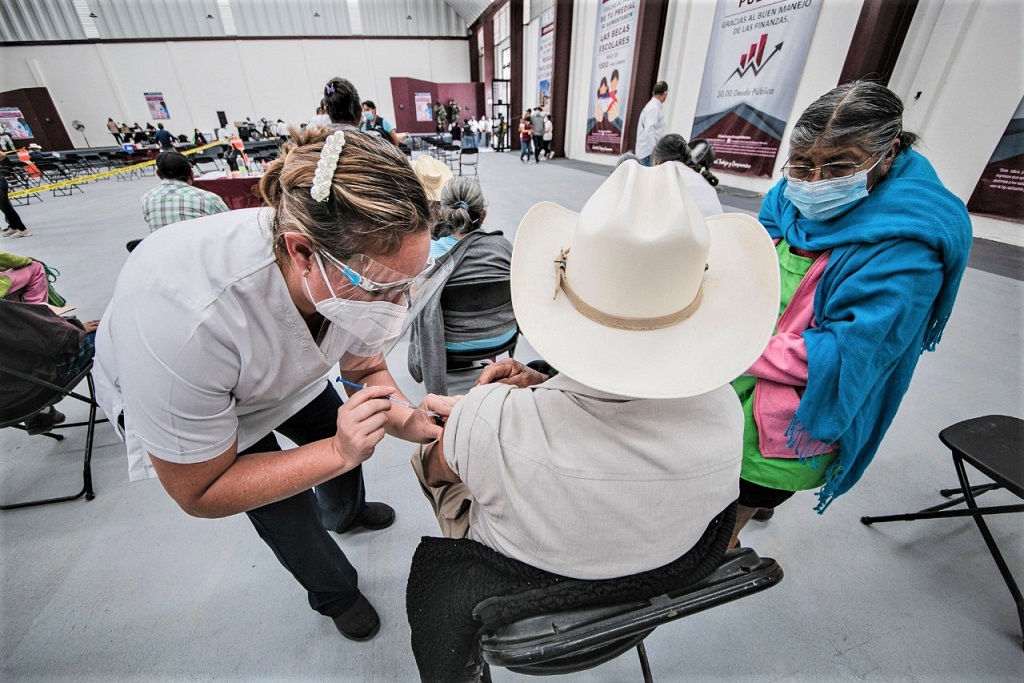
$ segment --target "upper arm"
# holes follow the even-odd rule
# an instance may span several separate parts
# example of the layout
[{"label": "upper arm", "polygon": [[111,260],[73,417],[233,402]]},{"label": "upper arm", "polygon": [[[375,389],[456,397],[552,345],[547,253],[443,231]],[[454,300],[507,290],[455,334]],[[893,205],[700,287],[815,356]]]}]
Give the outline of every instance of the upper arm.
[{"label": "upper arm", "polygon": [[209,198],[209,206],[210,210],[209,213],[213,214],[230,211],[230,210],[222,198],[216,195]]},{"label": "upper arm", "polygon": [[450,483],[459,483],[461,480],[456,472],[451,468],[444,454],[443,438],[423,448],[424,454],[422,464],[426,483],[430,486],[435,487]]},{"label": "upper arm", "polygon": [[199,517],[205,516],[197,503],[214,482],[229,469],[237,457],[237,441],[234,441],[227,450],[211,459],[202,462],[186,464],[168,461],[150,453],[150,459],[163,487],[170,497],[188,514]]}]

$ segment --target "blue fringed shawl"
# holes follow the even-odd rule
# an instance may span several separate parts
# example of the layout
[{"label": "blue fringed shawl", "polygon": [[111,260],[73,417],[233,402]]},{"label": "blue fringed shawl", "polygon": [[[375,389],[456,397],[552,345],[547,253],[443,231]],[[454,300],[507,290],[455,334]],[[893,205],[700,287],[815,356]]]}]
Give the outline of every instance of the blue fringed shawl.
[{"label": "blue fringed shawl", "polygon": [[804,218],[784,196],[785,178],[767,193],[758,218],[773,238],[784,238],[791,246],[810,251],[833,250],[815,294],[814,314],[819,326],[803,332],[808,354],[808,385],[786,436],[801,457],[814,457],[813,440],[839,445],[839,459],[829,469],[816,509],[819,513],[857,482],[875,454],[905,394],[921,352],[935,349],[951,312],[970,249],[973,230],[964,204],[942,185],[930,163],[919,153],[909,149],[898,155],[886,177],[855,208],[831,220],[819,221]]}]

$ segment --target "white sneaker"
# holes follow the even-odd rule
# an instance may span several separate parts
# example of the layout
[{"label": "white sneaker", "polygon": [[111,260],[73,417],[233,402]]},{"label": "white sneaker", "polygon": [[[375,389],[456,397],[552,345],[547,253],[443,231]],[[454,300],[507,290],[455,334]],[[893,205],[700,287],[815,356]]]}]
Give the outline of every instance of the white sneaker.
[{"label": "white sneaker", "polygon": [[12,228],[7,228],[0,231],[0,237],[10,237],[15,232]]},{"label": "white sneaker", "polygon": [[32,233],[27,229],[25,230],[17,231],[12,231],[15,233],[9,236],[12,238],[20,238],[25,237],[32,236]]}]

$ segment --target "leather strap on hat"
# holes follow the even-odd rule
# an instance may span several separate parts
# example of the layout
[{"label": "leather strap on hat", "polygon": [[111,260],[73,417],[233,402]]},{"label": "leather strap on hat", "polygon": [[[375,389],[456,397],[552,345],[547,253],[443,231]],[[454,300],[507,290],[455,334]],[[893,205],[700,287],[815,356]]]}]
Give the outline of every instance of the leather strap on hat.
[{"label": "leather strap on hat", "polygon": [[662,316],[645,318],[631,318],[612,315],[601,311],[583,301],[572,289],[566,277],[566,267],[570,248],[562,248],[559,259],[554,262],[556,266],[557,281],[553,299],[556,298],[559,290],[563,291],[576,310],[589,319],[602,325],[615,328],[636,331],[656,330],[674,325],[687,319],[699,308],[703,294],[703,283],[699,289],[693,301],[686,307],[679,311]]}]

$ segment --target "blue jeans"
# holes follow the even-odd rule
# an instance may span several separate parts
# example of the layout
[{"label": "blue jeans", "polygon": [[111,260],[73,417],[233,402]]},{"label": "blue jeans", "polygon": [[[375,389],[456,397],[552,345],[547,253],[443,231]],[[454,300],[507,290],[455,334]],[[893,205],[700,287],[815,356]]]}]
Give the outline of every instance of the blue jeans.
[{"label": "blue jeans", "polygon": [[520,158],[521,160],[525,158],[528,160],[532,153],[531,148],[531,141],[521,141],[521,153]]},{"label": "blue jeans", "polygon": [[[281,563],[307,591],[310,606],[323,615],[333,617],[343,614],[359,597],[358,574],[327,529],[341,533],[351,524],[366,504],[361,466],[337,477],[289,498],[257,508],[246,513],[253,525]],[[300,445],[336,435],[337,411],[343,401],[329,382],[323,392],[275,430]],[[274,434],[270,433],[238,456],[281,450]]]}]

